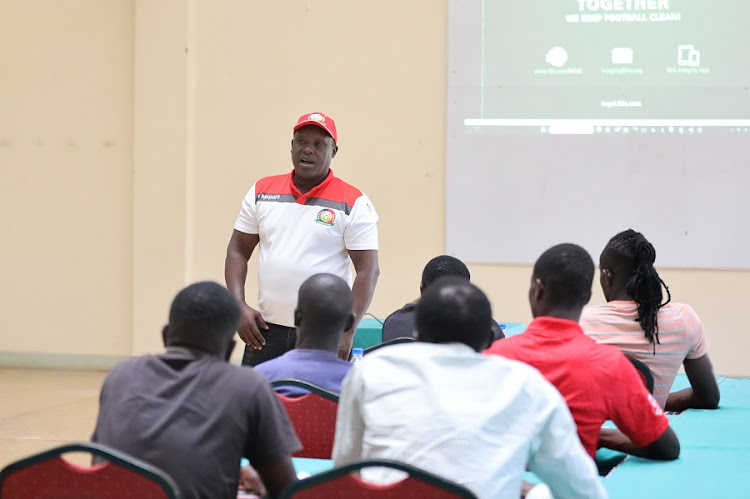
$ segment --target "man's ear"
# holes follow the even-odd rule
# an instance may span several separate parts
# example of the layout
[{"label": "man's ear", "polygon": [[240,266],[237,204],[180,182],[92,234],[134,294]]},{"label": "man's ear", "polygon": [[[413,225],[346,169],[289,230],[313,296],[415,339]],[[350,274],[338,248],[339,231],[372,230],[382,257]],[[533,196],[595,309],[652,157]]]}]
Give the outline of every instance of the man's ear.
[{"label": "man's ear", "polygon": [[425,287],[425,286],[424,282],[420,282],[419,291],[420,289],[420,295],[423,294]]},{"label": "man's ear", "polygon": [[338,151],[338,146],[335,144],[334,143],[332,150],[332,157],[333,159],[336,155]]},{"label": "man's ear", "polygon": [[167,346],[167,334],[169,326],[168,324],[166,325],[164,325],[162,329],[162,338],[163,344],[166,348]]},{"label": "man's ear", "polygon": [[355,317],[354,314],[350,314],[344,331],[350,331],[352,328],[354,324]]},{"label": "man's ear", "polygon": [[294,152],[293,151],[293,148],[294,140],[292,139],[290,143],[290,153]]},{"label": "man's ear", "polygon": [[532,295],[535,301],[541,301],[544,296],[544,284],[540,278],[535,278],[534,283],[532,287]]},{"label": "man's ear", "polygon": [[296,328],[300,326],[301,322],[301,318],[302,316],[301,312],[299,308],[294,309],[294,325]]}]

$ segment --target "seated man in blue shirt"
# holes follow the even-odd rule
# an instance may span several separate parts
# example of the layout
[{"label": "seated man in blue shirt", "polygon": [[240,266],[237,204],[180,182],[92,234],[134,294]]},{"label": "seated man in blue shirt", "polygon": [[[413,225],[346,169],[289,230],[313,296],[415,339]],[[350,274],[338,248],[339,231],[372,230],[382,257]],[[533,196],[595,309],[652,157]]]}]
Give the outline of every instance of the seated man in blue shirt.
[{"label": "seated man in blue shirt", "polygon": [[[352,365],[338,357],[338,349],[343,333],[351,328],[354,320],[352,312],[352,291],[344,280],[335,275],[322,273],[308,278],[301,286],[298,293],[298,303],[294,313],[294,322],[297,329],[297,340],[295,348],[276,358],[259,364],[254,369],[262,374],[270,381],[285,378],[294,378],[311,383],[339,394],[343,379]],[[305,394],[304,390],[294,387],[280,387],[276,390],[284,396],[299,396]]]}]

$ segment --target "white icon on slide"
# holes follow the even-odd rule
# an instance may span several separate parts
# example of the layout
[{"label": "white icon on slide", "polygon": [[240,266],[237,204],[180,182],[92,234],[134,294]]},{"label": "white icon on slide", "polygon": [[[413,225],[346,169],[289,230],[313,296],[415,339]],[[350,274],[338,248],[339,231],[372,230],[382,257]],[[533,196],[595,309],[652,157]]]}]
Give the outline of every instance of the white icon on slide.
[{"label": "white icon on slide", "polygon": [[632,48],[621,47],[619,48],[613,48],[611,54],[611,60],[612,64],[633,64],[633,52]]},{"label": "white icon on slide", "polygon": [[568,57],[567,51],[563,47],[556,46],[549,50],[546,56],[546,62],[552,66],[559,68],[561,68],[567,63]]},{"label": "white icon on slide", "polygon": [[678,45],[678,66],[695,67],[700,67],[700,51],[695,49],[694,45]]}]

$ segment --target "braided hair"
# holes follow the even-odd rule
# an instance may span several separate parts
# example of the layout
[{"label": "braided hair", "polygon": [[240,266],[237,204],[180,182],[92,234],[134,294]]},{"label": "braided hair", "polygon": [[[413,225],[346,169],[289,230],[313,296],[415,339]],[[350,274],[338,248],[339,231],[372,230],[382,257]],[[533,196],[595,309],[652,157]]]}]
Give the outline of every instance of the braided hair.
[{"label": "braided hair", "polygon": [[[626,285],[626,292],[637,304],[638,316],[636,320],[644,331],[646,337],[654,346],[659,343],[657,316],[659,309],[671,301],[671,294],[668,287],[660,277],[653,265],[656,256],[654,247],[641,233],[628,229],[611,238],[604,250],[618,262],[622,271],[630,275]],[[667,294],[667,299],[662,303],[663,297],[662,286]]]}]

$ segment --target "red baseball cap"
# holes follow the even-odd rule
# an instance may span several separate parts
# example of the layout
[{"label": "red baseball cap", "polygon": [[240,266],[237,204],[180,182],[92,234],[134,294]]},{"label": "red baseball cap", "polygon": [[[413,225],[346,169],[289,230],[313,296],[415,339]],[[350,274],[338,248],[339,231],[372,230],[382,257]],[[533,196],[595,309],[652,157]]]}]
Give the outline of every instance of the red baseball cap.
[{"label": "red baseball cap", "polygon": [[293,130],[295,131],[304,126],[309,125],[315,125],[320,127],[326,131],[333,139],[335,144],[337,141],[337,132],[334,120],[331,118],[319,112],[314,112],[308,114],[302,115],[298,120]]}]

